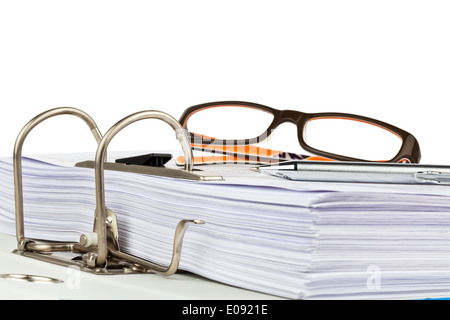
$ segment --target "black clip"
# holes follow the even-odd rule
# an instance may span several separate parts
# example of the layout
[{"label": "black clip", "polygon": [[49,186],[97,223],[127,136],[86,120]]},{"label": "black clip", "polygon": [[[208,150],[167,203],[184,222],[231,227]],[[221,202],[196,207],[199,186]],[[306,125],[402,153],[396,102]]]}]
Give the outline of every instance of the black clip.
[{"label": "black clip", "polygon": [[168,161],[172,159],[172,155],[171,154],[159,153],[153,153],[149,154],[124,158],[123,158],[115,160],[116,163],[119,163],[129,165],[138,165],[156,167],[163,167]]}]

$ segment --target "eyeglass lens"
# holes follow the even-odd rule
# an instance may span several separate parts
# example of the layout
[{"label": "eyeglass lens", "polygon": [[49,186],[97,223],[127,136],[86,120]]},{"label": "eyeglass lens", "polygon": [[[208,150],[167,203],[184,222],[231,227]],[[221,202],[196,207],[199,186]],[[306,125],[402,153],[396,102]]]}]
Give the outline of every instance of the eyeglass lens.
[{"label": "eyeglass lens", "polygon": [[232,106],[220,106],[203,109],[192,114],[187,123],[187,127],[190,132],[205,135],[217,139],[229,140],[238,139],[246,139],[258,137],[264,133],[272,122],[274,117],[272,114],[259,109],[246,107]]},{"label": "eyeglass lens", "polygon": [[369,123],[356,120],[341,118],[318,118],[308,121],[305,126],[303,133],[306,144],[313,148],[330,153],[366,160],[375,161],[387,161],[395,157],[402,145],[402,141],[400,137],[390,131]]}]

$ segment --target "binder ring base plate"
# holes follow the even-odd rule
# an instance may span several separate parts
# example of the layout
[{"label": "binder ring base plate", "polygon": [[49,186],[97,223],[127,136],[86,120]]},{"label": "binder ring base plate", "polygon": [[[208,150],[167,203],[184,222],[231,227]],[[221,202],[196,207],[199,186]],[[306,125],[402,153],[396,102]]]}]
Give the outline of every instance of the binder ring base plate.
[{"label": "binder ring base plate", "polygon": [[141,266],[125,262],[119,259],[111,258],[107,260],[107,266],[103,267],[96,267],[92,268],[86,265],[86,264],[82,259],[81,255],[73,253],[73,258],[70,259],[68,253],[64,253],[64,255],[59,255],[56,253],[50,253],[42,254],[44,253],[25,250],[21,250],[15,249],[12,253],[29,258],[32,258],[41,261],[54,264],[65,267],[74,268],[80,271],[86,272],[99,275],[108,275],[131,274],[140,274],[145,273],[154,274],[155,272],[150,271]]}]

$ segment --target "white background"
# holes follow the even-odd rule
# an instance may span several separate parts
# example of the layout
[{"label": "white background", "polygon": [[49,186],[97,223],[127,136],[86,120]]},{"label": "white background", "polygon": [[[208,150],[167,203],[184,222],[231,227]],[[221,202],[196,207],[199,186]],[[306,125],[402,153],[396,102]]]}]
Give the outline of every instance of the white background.
[{"label": "white background", "polygon": [[[221,100],[242,100],[260,103],[281,109],[293,109],[309,112],[350,112],[376,118],[396,125],[414,134],[419,141],[422,151],[422,163],[450,164],[450,118],[450,1],[282,1],[249,0],[207,1],[190,0],[186,1],[1,1],[0,5],[0,156],[11,156],[15,138],[23,126],[36,115],[48,109],[63,106],[80,108],[92,116],[103,133],[119,120],[133,112],[149,109],[163,110],[178,119],[185,108],[200,103]],[[39,125],[25,142],[24,153],[47,153],[95,150],[95,141],[79,119],[65,116]],[[113,149],[151,149],[178,145],[168,126],[149,119],[126,129],[110,144]],[[294,143],[296,134],[290,134]]]}]

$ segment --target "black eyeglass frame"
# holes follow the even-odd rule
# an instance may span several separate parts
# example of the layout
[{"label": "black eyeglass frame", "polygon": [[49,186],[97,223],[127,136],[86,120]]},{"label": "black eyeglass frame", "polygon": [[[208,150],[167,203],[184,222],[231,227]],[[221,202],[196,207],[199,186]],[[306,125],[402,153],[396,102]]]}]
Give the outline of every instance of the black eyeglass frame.
[{"label": "black eyeglass frame", "polygon": [[[295,124],[297,128],[298,141],[303,149],[315,155],[321,156],[335,160],[342,161],[374,162],[368,160],[349,157],[320,150],[312,147],[307,144],[303,137],[303,130],[307,122],[314,119],[325,118],[341,118],[365,122],[382,128],[391,132],[399,137],[402,141],[402,146],[396,155],[391,159],[384,162],[404,162],[419,163],[421,156],[419,144],[416,138],[408,132],[395,126],[379,120],[363,116],[353,114],[332,112],[312,113],[308,113],[292,110],[280,110],[260,104],[256,103],[241,101],[220,101],[201,104],[190,107],[185,110],[181,116],[179,122],[189,133],[192,142],[201,140],[202,144],[211,145],[251,145],[263,141],[263,139],[268,138],[279,125],[285,122],[289,122]],[[273,119],[267,130],[257,137],[249,139],[220,139],[204,137],[198,134],[191,133],[187,127],[188,119],[195,113],[208,108],[229,106],[246,107],[264,111],[273,115]]]}]

